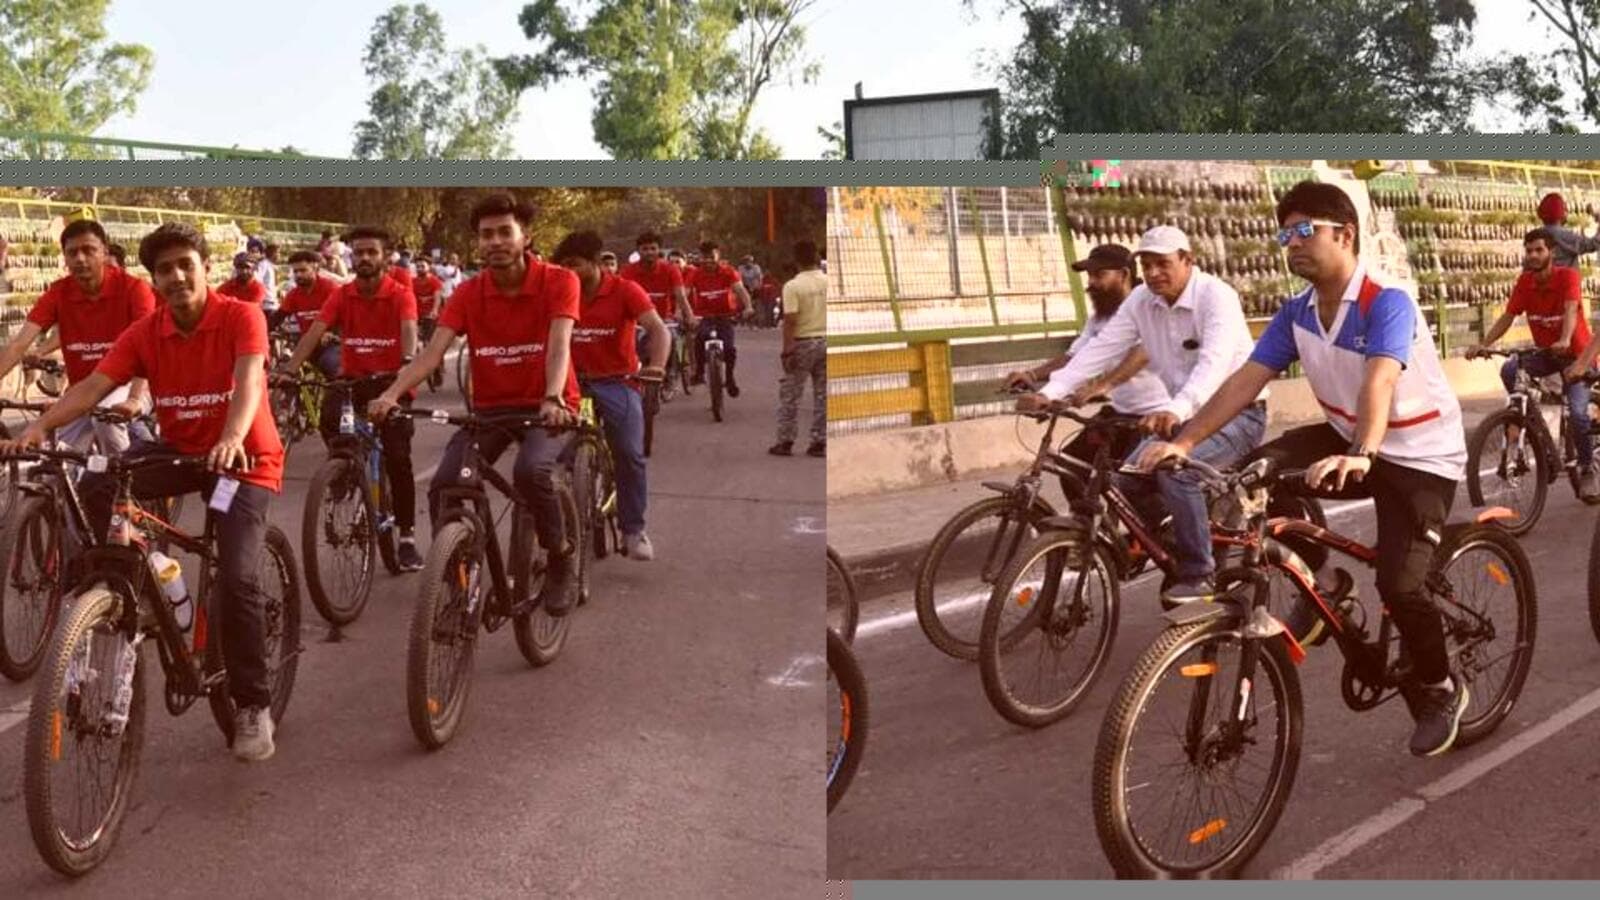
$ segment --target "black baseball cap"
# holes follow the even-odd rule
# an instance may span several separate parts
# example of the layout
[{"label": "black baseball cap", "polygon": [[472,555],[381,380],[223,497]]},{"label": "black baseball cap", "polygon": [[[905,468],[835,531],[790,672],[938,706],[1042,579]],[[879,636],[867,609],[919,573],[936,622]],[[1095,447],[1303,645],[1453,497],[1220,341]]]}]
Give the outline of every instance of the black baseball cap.
[{"label": "black baseball cap", "polygon": [[1118,244],[1102,244],[1093,248],[1087,258],[1074,262],[1072,269],[1079,272],[1112,269],[1126,269],[1132,272],[1135,268],[1133,254],[1126,248]]}]

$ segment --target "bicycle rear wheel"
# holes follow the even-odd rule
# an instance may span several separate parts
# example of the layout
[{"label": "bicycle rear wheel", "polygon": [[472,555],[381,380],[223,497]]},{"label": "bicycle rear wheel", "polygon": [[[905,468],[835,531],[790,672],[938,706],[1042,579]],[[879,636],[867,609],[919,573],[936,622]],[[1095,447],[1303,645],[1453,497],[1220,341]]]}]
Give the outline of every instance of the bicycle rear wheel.
[{"label": "bicycle rear wheel", "polygon": [[[543,553],[536,545],[533,515],[520,509],[514,513],[509,548],[509,572],[514,604],[520,604],[542,588],[546,564]],[[519,650],[531,666],[542,667],[554,661],[564,646],[573,616],[550,617],[540,605],[529,613],[513,618],[513,633]],[[576,555],[579,566],[587,566],[581,548]]]},{"label": "bicycle rear wheel", "polygon": [[1300,683],[1281,638],[1260,641],[1248,700],[1249,715],[1242,734],[1227,726],[1237,694],[1242,637],[1237,622],[1215,619],[1206,622],[1168,627],[1137,660],[1107,712],[1098,738],[1092,776],[1092,802],[1100,845],[1119,878],[1197,878],[1229,876],[1254,856],[1272,832],[1292,789],[1302,743],[1303,715]]},{"label": "bicycle rear wheel", "polygon": [[64,584],[63,524],[58,509],[44,497],[27,496],[17,506],[17,513],[0,532],[0,559],[5,565],[5,575],[0,580],[0,674],[13,681],[20,682],[31,676],[40,663],[59,614]]},{"label": "bicycle rear wheel", "polygon": [[830,814],[847,791],[860,765],[868,730],[868,703],[864,677],[854,656],[845,640],[832,629],[827,629],[828,703],[827,809]]},{"label": "bicycle rear wheel", "polygon": [[141,652],[135,651],[127,720],[118,730],[107,716],[113,698],[117,660],[127,643],[117,626],[122,601],[105,587],[97,586],[76,597],[52,643],[30,706],[24,752],[24,790],[30,831],[37,850],[49,867],[66,876],[79,877],[99,865],[111,851],[127,812],[142,753],[146,699]]},{"label": "bicycle rear wheel", "polygon": [[[1516,513],[1516,518],[1502,521],[1502,526],[1516,536],[1527,534],[1536,526],[1545,504],[1550,479],[1548,467],[1552,453],[1541,428],[1531,427],[1515,409],[1506,408],[1495,412],[1482,421],[1469,440],[1466,472],[1469,497],[1474,506],[1504,506]],[[1506,433],[1510,425],[1522,428],[1522,446],[1520,450]]]},{"label": "bicycle rear wheel", "polygon": [[329,458],[318,470],[308,487],[302,519],[301,538],[308,592],[320,616],[330,624],[340,626],[354,622],[360,615],[369,599],[374,576],[377,541],[372,529],[373,515],[370,499],[355,461],[342,455]]},{"label": "bicycle rear wheel", "polygon": [[[296,678],[300,651],[301,605],[296,566],[291,543],[283,531],[276,526],[268,526],[263,543],[263,553],[258,565],[257,578],[263,609],[264,656],[270,693],[270,711],[275,730],[281,727]],[[215,722],[231,747],[234,736],[235,703],[225,681],[208,694],[208,702]],[[225,670],[222,619],[214,603],[208,613],[211,626],[204,652],[205,672],[213,673]],[[213,579],[209,587],[214,594],[217,585]]]},{"label": "bicycle rear wheel", "polygon": [[1495,525],[1477,525],[1450,531],[1433,558],[1437,577],[1429,579],[1434,601],[1441,612],[1453,676],[1462,677],[1470,687],[1468,704],[1459,725],[1455,746],[1466,747],[1493,732],[1514,707],[1530,670],[1537,631],[1536,588],[1530,563],[1517,541]]},{"label": "bicycle rear wheel", "polygon": [[459,730],[471,690],[478,621],[477,614],[486,598],[483,560],[475,548],[474,525],[462,519],[446,523],[434,537],[422,575],[422,586],[409,628],[406,690],[408,717],[414,734],[425,749],[436,750],[448,743]]},{"label": "bicycle rear wheel", "polygon": [[840,555],[829,545],[826,549],[827,575],[827,604],[828,626],[842,636],[848,644],[853,642],[859,619],[859,601],[854,580]]}]

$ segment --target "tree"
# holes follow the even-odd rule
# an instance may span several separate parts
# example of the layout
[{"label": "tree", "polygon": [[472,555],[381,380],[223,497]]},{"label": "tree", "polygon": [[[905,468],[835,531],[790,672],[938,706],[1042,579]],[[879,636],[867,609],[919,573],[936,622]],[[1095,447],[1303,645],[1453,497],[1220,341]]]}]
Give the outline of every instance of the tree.
[{"label": "tree", "polygon": [[1022,15],[1027,32],[1011,58],[998,69],[1007,94],[999,142],[1004,156],[1037,158],[1041,145],[1057,132],[1406,132],[1470,130],[1474,102],[1498,96],[1515,87],[1500,80],[1509,63],[1477,63],[1467,56],[1477,12],[1468,0],[999,0]]},{"label": "tree", "polygon": [[538,0],[523,7],[518,19],[525,35],[540,46],[536,52],[497,59],[497,68],[514,91],[543,88],[566,78],[598,76],[592,120],[594,139],[616,159],[734,159],[775,158],[782,152],[765,132],[752,126],[751,118],[764,89],[778,80],[814,82],[819,66],[805,57],[805,32],[801,19],[816,0],[704,0],[694,3],[599,0],[591,16],[581,23],[557,0]]},{"label": "tree", "polygon": [[[9,129],[89,136],[118,113],[131,113],[149,80],[154,58],[149,48],[138,44],[109,43],[104,21],[109,0],[0,0],[0,121]],[[57,154],[54,148],[42,142],[0,138],[0,155],[42,159]],[[68,149],[71,155],[88,155],[87,151]]]},{"label": "tree", "polygon": [[[1552,54],[1553,60],[1537,63],[1520,55],[1512,58],[1510,73],[1524,83],[1544,88],[1544,95],[1537,100],[1523,103],[1518,111],[1529,116],[1544,116],[1552,130],[1576,130],[1568,123],[1563,91],[1557,85],[1564,75],[1575,83],[1579,111],[1591,124],[1600,124],[1600,3],[1595,0],[1529,0],[1534,12],[1529,17],[1540,17],[1561,39],[1563,45]],[[1528,90],[1525,95],[1540,96]]]},{"label": "tree", "polygon": [[426,4],[397,4],[375,20],[362,60],[367,76],[374,86],[368,102],[368,117],[356,123],[354,153],[358,158],[405,159],[483,159],[510,155],[509,129],[516,119],[517,95],[502,81],[482,46],[452,52],[447,49],[441,17]]},{"label": "tree", "polygon": [[841,121],[836,120],[831,127],[818,126],[816,134],[826,142],[826,146],[820,158],[826,160],[841,160],[845,158],[846,144],[843,132],[843,126]]}]

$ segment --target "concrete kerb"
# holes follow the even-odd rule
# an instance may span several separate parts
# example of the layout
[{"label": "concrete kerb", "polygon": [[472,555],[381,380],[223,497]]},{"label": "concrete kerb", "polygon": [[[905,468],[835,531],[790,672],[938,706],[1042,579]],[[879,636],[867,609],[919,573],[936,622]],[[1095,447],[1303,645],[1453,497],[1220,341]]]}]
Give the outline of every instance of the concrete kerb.
[{"label": "concrete kerb", "polygon": [[[946,520],[960,509],[984,495],[977,483],[986,480],[1009,482],[1030,459],[1043,430],[1041,425],[1011,415],[931,426],[832,438],[828,463],[829,530],[839,541],[830,541],[843,556],[864,599],[909,590],[929,541]],[[1463,403],[1465,429],[1470,433],[1480,420],[1504,401],[1504,390],[1498,378],[1498,362],[1446,359],[1445,370]],[[1269,438],[1291,427],[1323,420],[1323,413],[1304,378],[1274,381],[1269,406]],[[868,504],[884,509],[879,500],[918,510],[893,522],[880,514],[851,515]],[[1047,485],[1047,497],[1059,503],[1059,488]]]}]

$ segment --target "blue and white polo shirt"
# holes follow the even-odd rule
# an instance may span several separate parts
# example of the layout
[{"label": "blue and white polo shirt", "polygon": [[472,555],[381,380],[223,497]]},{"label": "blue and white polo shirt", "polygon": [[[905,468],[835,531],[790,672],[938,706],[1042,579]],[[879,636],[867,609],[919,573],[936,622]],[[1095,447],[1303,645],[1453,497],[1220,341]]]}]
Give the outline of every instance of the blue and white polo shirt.
[{"label": "blue and white polo shirt", "polygon": [[1447,380],[1422,311],[1405,290],[1376,284],[1359,265],[1345,291],[1330,334],[1321,327],[1313,287],[1285,302],[1257,343],[1250,360],[1280,372],[1297,360],[1330,424],[1348,440],[1353,440],[1366,359],[1383,355],[1398,360],[1403,368],[1394,389],[1388,425],[1376,453],[1386,461],[1457,481],[1464,477],[1466,451],[1460,404]]}]

